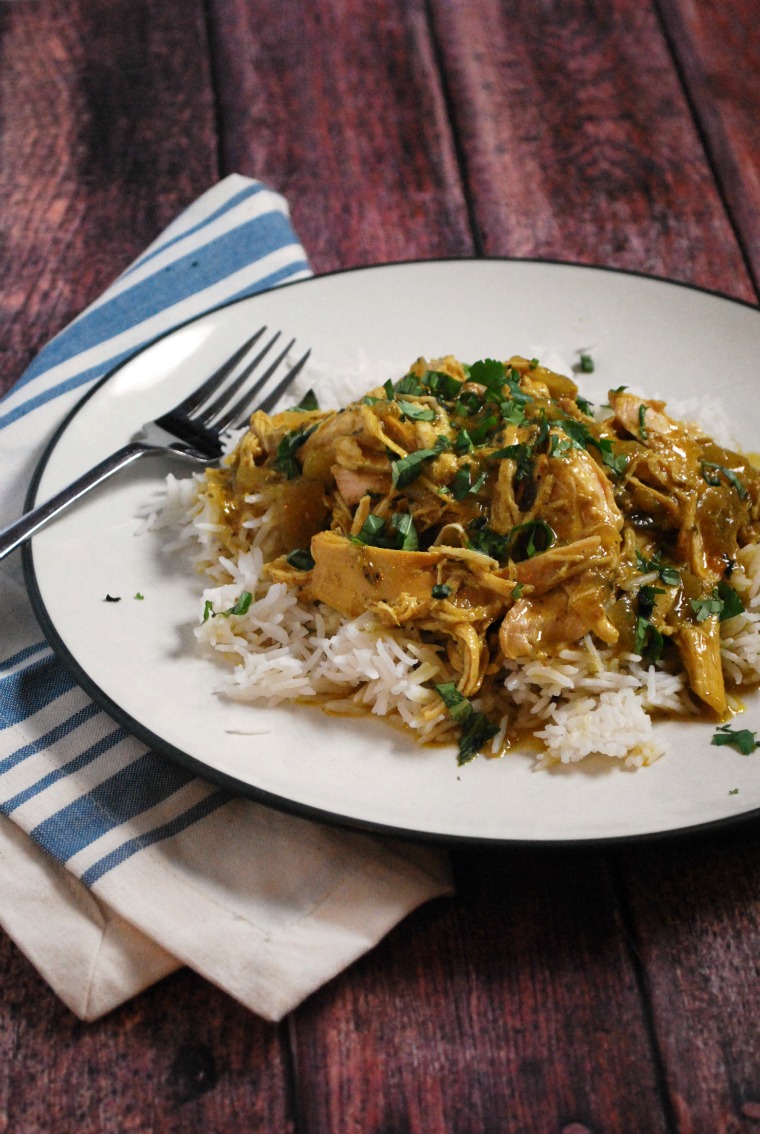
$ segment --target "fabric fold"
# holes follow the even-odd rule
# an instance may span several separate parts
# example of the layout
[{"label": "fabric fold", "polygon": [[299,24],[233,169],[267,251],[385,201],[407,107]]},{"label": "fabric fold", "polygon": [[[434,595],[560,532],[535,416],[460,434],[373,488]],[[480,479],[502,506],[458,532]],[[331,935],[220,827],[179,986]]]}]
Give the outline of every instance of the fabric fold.
[{"label": "fabric fold", "polygon": [[[444,853],[330,828],[235,797],[149,750],[95,706],[55,656],[33,617],[15,555],[0,566],[0,923],[70,1009],[84,1020],[95,1019],[185,963],[266,1019],[277,1020],[375,944],[405,915],[427,899],[452,892]],[[18,515],[33,470],[53,432],[89,386],[139,348],[213,306],[310,275],[307,257],[293,232],[285,199],[259,182],[233,175],[212,188],[172,223],[112,286],[44,349],[0,405],[0,447],[7,487],[0,502],[0,527]]]}]

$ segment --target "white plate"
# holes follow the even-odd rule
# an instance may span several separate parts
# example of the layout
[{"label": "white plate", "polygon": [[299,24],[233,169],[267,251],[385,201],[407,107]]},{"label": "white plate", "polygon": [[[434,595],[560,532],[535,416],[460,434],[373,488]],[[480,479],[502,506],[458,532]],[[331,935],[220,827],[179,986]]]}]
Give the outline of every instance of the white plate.
[{"label": "white plate", "polygon": [[[453,749],[424,749],[382,721],[335,719],[307,706],[272,710],[226,703],[215,694],[220,669],[195,643],[192,630],[201,582],[158,554],[154,537],[137,536],[136,515],[167,471],[161,462],[144,462],[94,494],[34,539],[27,573],[36,608],[53,645],[91,695],[144,741],[213,779],[287,809],[378,830],[451,839],[550,843],[642,837],[745,818],[760,807],[760,752],[748,757],[710,743],[714,728],[702,722],[657,725],[671,750],[657,765],[632,773],[611,762],[537,773],[528,754],[473,762],[460,770]],[[331,275],[290,285],[212,312],[149,347],[120,368],[80,405],[49,450],[36,493],[40,501],[129,438],[142,423],[168,407],[212,369],[214,362],[261,323],[282,328],[313,348],[313,375],[333,370],[354,376],[355,395],[383,377],[399,377],[416,357],[451,353],[465,360],[519,354],[577,361],[580,351],[591,351],[597,368],[582,380],[582,393],[603,402],[608,388],[623,384],[674,399],[720,394],[738,424],[738,441],[751,450],[760,448],[760,400],[756,395],[760,348],[760,315],[755,308],[683,286],[617,272],[578,266],[516,261],[445,261],[382,266]],[[753,695],[747,699],[746,726],[760,728],[760,705]],[[105,593],[124,596],[120,603],[104,602]]]}]

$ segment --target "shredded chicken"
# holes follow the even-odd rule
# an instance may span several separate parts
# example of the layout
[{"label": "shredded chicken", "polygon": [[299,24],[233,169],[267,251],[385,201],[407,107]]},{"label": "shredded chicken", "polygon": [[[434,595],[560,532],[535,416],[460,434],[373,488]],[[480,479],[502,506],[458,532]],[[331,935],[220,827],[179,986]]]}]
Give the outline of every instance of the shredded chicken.
[{"label": "shredded chicken", "polygon": [[236,520],[244,500],[268,511],[276,534],[268,555],[268,576],[351,618],[372,610],[386,626],[414,626],[449,660],[462,697],[471,698],[509,661],[550,658],[585,637],[685,674],[695,699],[721,719],[728,713],[718,630],[723,611],[731,612],[731,573],[738,549],[760,537],[760,473],[740,454],[721,448],[694,426],[673,419],[661,401],[648,401],[621,390],[609,392],[609,412],[595,415],[572,380],[516,355],[504,363],[487,360],[466,367],[453,358],[416,362],[400,382],[386,384],[340,411],[290,410],[271,416],[255,412],[250,428],[225,465],[208,473],[208,487],[225,511],[231,553],[245,548],[250,535]]}]

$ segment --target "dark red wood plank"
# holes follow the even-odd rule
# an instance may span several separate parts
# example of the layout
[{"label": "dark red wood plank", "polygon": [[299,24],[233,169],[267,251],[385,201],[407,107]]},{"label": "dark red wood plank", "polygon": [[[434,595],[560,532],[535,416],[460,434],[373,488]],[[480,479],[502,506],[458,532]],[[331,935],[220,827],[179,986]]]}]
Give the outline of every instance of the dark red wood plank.
[{"label": "dark red wood plank", "polygon": [[322,1132],[403,1130],[411,1134],[444,1131],[472,1134],[501,1129],[528,1134],[587,1130],[607,1133],[668,1130],[659,1099],[657,1074],[611,881],[596,853],[541,854],[517,851],[459,853],[457,899],[435,904],[402,926],[356,967],[351,979],[340,979],[317,995],[299,1012],[295,1030],[300,1112],[304,1130]]},{"label": "dark red wood plank", "polygon": [[122,1134],[126,1131],[177,1134],[236,1134],[245,1129],[290,1134],[294,1127],[288,1103],[283,1034],[186,970],[171,977],[103,1020],[89,1025],[78,1022],[49,990],[5,936],[0,943],[1,996],[0,1003],[0,1129],[11,1134]]},{"label": "dark red wood plank", "polygon": [[724,1131],[734,1134],[755,1132],[760,1114],[760,964],[760,852],[757,826],[723,838],[699,839],[671,848],[651,848],[628,854],[623,869],[630,893],[637,944],[644,967],[667,1085],[678,1120],[678,1129],[683,1132]]},{"label": "dark red wood plank", "polygon": [[43,344],[103,290],[184,206],[213,182],[217,175],[212,89],[209,78],[202,4],[194,1],[177,5],[129,0],[51,0],[46,4],[0,3],[0,306],[0,390],[7,389]]},{"label": "dark red wood plank", "polygon": [[224,169],[261,177],[289,197],[296,227],[317,271],[385,261],[471,253],[472,245],[453,143],[422,0],[378,0],[369,5],[360,0],[321,0],[305,5],[296,0],[214,0],[211,23],[222,123],[221,138]]},{"label": "dark red wood plank", "polygon": [[758,31],[758,8],[754,0],[733,0],[728,4],[715,0],[701,0],[699,5],[683,0],[657,0],[689,96],[711,157],[716,179],[721,188],[752,271],[756,286],[760,286],[760,101],[758,93],[760,78],[760,35]]},{"label": "dark red wood plank", "polygon": [[432,0],[431,6],[480,240],[486,253],[572,260],[634,269],[722,289],[740,298],[753,298],[751,285],[652,5],[635,0],[555,0],[537,5],[525,0],[483,0],[475,6],[452,0]]}]

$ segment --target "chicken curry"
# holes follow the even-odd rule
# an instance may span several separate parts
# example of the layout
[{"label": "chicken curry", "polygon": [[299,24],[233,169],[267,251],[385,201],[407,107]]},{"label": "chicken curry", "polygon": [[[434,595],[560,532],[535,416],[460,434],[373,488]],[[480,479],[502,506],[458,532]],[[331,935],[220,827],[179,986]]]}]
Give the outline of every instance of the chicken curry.
[{"label": "chicken curry", "polygon": [[728,712],[720,650],[720,623],[743,609],[731,580],[737,549],[760,538],[760,474],[745,456],[721,447],[692,424],[673,419],[661,401],[643,399],[623,388],[610,391],[604,411],[595,410],[580,394],[575,382],[532,359],[482,360],[467,366],[450,357],[432,363],[420,358],[398,383],[387,382],[341,410],[320,410],[310,397],[300,407],[275,414],[253,413],[248,431],[222,467],[207,473],[207,488],[224,512],[230,553],[245,549],[247,533],[238,518],[251,497],[270,513],[272,537],[266,570],[269,580],[287,583],[304,600],[326,604],[349,619],[371,610],[382,625],[413,628],[444,651],[457,680],[442,695],[453,712],[513,659],[551,658],[588,635],[603,645],[684,671],[694,698],[721,720]]}]

